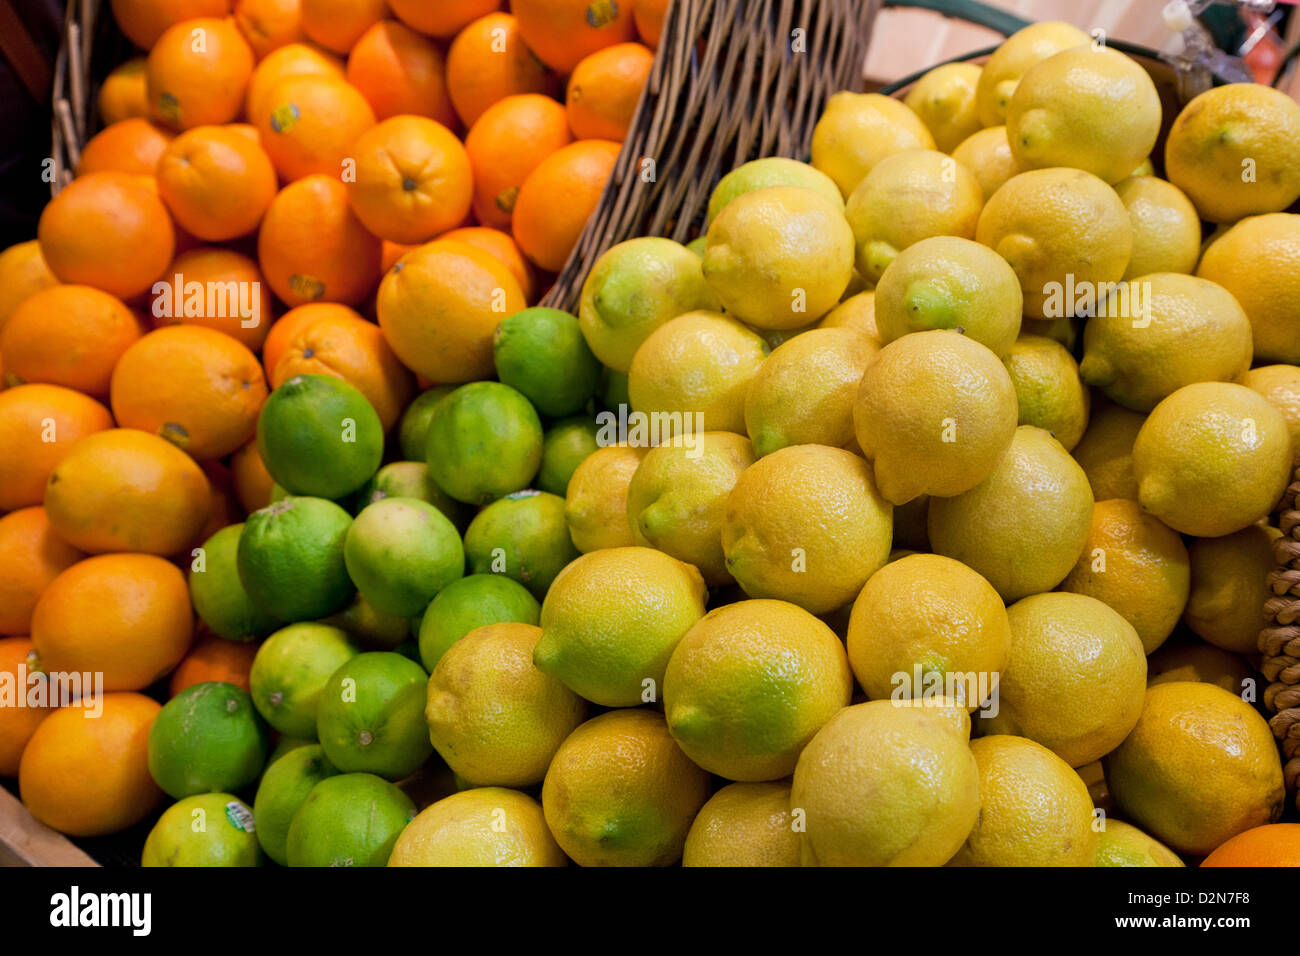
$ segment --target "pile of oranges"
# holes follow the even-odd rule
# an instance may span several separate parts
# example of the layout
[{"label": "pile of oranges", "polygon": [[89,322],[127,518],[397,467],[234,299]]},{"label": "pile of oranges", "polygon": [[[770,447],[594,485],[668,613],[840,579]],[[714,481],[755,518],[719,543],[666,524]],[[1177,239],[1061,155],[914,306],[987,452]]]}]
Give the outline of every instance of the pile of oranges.
[{"label": "pile of oranges", "polygon": [[652,64],[666,0],[459,0],[112,0],[118,26],[146,54],[121,65],[103,83],[97,104],[105,125],[78,157],[75,178],[46,206],[36,238],[0,252],[0,669],[17,675],[20,667],[101,672],[106,692],[104,720],[51,719],[47,707],[0,707],[0,776],[17,777],[22,756],[24,797],[38,815],[79,836],[111,832],[148,815],[159,798],[139,755],[158,703],[141,693],[169,675],[172,694],[197,681],[224,680],[245,686],[253,651],[196,630],[183,570],[208,536],[270,502],[273,486],[253,441],[259,410],[271,389],[303,372],[338,376],[361,390],[390,430],[420,387],[491,376],[491,334],[501,319],[536,302],[569,255],[608,180]]}]

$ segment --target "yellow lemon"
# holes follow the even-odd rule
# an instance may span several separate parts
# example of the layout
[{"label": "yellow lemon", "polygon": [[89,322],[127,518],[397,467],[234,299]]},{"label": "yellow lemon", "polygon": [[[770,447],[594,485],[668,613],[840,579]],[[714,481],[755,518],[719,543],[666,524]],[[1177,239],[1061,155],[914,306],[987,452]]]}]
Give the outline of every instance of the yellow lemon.
[{"label": "yellow lemon", "polygon": [[800,867],[800,839],[789,806],[791,788],[788,781],[771,782],[732,783],[718,790],[699,811],[687,836],[682,859],[683,867]]},{"label": "yellow lemon", "polygon": [[1087,764],[1114,750],[1132,729],[1142,710],[1146,679],[1146,658],[1136,631],[1121,615],[1097,599],[1081,594],[1050,592],[1026,597],[1007,608],[1012,632],[1011,658],[999,686],[997,714],[981,719],[981,730],[995,734],[1014,734],[1030,738],[1048,748],[1074,768]]},{"label": "yellow lemon", "polygon": [[1012,345],[1004,361],[1016,392],[1019,424],[1036,426],[1050,432],[1068,452],[1077,445],[1087,428],[1090,408],[1090,393],[1080,376],[1078,367],[1069,351],[1060,342],[1043,336],[1022,334]]},{"label": "yellow lemon", "polygon": [[937,149],[948,153],[982,127],[975,102],[981,68],[975,64],[962,62],[945,64],[930,70],[917,81],[904,97],[904,103],[919,116],[933,137]]},{"label": "yellow lemon", "polygon": [[1122,278],[1132,252],[1133,232],[1128,213],[1115,191],[1100,178],[1078,169],[1053,168],[1027,171],[1012,177],[987,200],[979,217],[975,238],[1005,258],[1019,277],[1026,315],[1033,318],[1063,318],[1076,313],[1069,293],[1082,288],[1095,293]]},{"label": "yellow lemon", "polygon": [[428,806],[413,818],[397,837],[386,865],[395,867],[566,866],[569,862],[547,828],[542,808],[532,797],[518,791],[499,787],[482,787],[453,794]]},{"label": "yellow lemon", "polygon": [[475,785],[526,787],[541,782],[559,744],[585,719],[587,703],[555,678],[536,669],[531,658],[542,630],[522,623],[504,623],[477,628],[455,643],[441,658],[429,679],[425,714],[434,748],[454,772]]},{"label": "yellow lemon", "polygon": [[[1258,679],[1257,673],[1242,656],[1200,641],[1166,644],[1148,658],[1148,686],[1176,681],[1198,681],[1216,685],[1239,696]],[[1219,539],[1199,539],[1211,541]]]},{"label": "yellow lemon", "polygon": [[1250,323],[1231,293],[1209,280],[1176,273],[1158,273],[1120,284],[1087,322],[1084,329],[1084,353],[1079,370],[1085,382],[1102,390],[1111,400],[1138,411],[1151,411],[1159,401],[1183,386],[1197,382],[1234,380],[1249,368],[1252,354]]},{"label": "yellow lemon", "polygon": [[813,735],[850,700],[853,683],[844,647],[828,626],[803,609],[784,601],[747,600],[716,608],[695,624],[680,641],[670,660],[664,682],[664,709],[670,732],[686,754],[704,769],[734,781],[776,780],[792,773],[799,755]]},{"label": "yellow lemon", "polygon": [[1216,537],[1238,531],[1269,515],[1282,495],[1291,477],[1292,450],[1289,430],[1281,412],[1253,390],[1233,383],[1205,382],[1180,387],[1156,406],[1140,429],[1132,454],[1141,506],[1175,530],[1200,537]]},{"label": "yellow lemon", "polygon": [[763,362],[750,385],[745,402],[745,423],[755,454],[760,457],[792,444],[816,444],[843,447],[854,439],[853,409],[864,368],[879,349],[875,341],[852,327],[816,328],[779,346]]},{"label": "yellow lemon", "polygon": [[628,373],[629,402],[638,413],[674,415],[672,434],[693,430],[745,432],[744,411],[745,396],[751,382],[768,353],[768,346],[757,334],[735,320],[716,312],[694,311],[673,318],[650,334],[637,350]]},{"label": "yellow lemon", "polygon": [[1128,212],[1133,232],[1133,249],[1123,279],[1132,279],[1154,273],[1170,272],[1190,274],[1194,271],[1200,255],[1201,225],[1198,213],[1186,195],[1174,185],[1151,175],[1129,176],[1114,185],[1115,191]]},{"label": "yellow lemon", "polygon": [[808,164],[783,157],[768,157],[750,161],[734,169],[721,178],[711,194],[707,210],[706,227],[713,222],[720,210],[738,196],[755,190],[772,186],[800,186],[810,188],[820,193],[838,208],[843,209],[843,198],[836,183],[824,173]]},{"label": "yellow lemon", "polygon": [[1098,837],[1094,867],[1184,867],[1182,860],[1171,850],[1136,827],[1119,820],[1107,819]]},{"label": "yellow lemon", "polygon": [[1273,552],[1273,544],[1282,534],[1277,528],[1252,524],[1234,533],[1219,537],[1194,539],[1189,546],[1191,577],[1191,590],[1184,617],[1187,624],[1198,636],[1216,647],[1239,654],[1255,654],[1258,650],[1259,632],[1269,624],[1269,616],[1264,610],[1264,603],[1272,594],[1265,577],[1276,568],[1277,562]]},{"label": "yellow lemon", "polygon": [[728,569],[749,597],[787,600],[815,614],[828,613],[852,601],[868,578],[887,561],[891,540],[891,506],[879,493],[866,461],[846,450],[817,445],[794,445],[762,457],[742,473],[726,502],[721,539]]},{"label": "yellow lemon", "polygon": [[1054,588],[1065,578],[1083,550],[1091,522],[1093,499],[1086,476],[1057,440],[1040,428],[1020,425],[1005,453],[997,460],[991,473],[974,487],[956,496],[931,498],[928,514],[928,535],[934,551],[963,562],[989,580],[1007,602]]},{"label": "yellow lemon", "polygon": [[1073,25],[1060,21],[1045,21],[1025,27],[1008,37],[992,54],[982,70],[977,87],[977,108],[982,125],[990,127],[1005,123],[1008,105],[1022,77],[1034,65],[1061,51],[1091,42],[1090,37]]},{"label": "yellow lemon", "polygon": [[990,349],[954,331],[936,330],[905,335],[886,346],[870,361],[862,378],[854,411],[855,434],[864,453],[873,463],[876,481],[887,501],[900,505],[922,494],[952,496],[972,488],[990,474],[1011,441],[1016,428],[1017,406],[1014,386],[1006,369]]},{"label": "yellow lemon", "polygon": [[1300,453],[1300,367],[1292,365],[1270,365],[1255,368],[1248,371],[1238,379],[1239,383],[1261,394],[1282,413],[1290,431],[1294,450]]},{"label": "yellow lemon", "polygon": [[807,325],[837,305],[853,274],[853,233],[842,209],[815,190],[798,186],[774,186],[747,192],[731,201],[709,225],[703,264],[705,278],[727,312],[750,325],[766,329],[791,329]]},{"label": "yellow lemon", "polygon": [[874,290],[857,293],[845,299],[822,318],[818,324],[819,328],[849,327],[855,329],[874,341],[878,346],[882,344],[876,325],[875,313]]},{"label": "yellow lemon", "polygon": [[1150,654],[1170,636],[1187,603],[1190,587],[1189,555],[1181,537],[1127,498],[1098,501],[1094,507],[1090,532],[1078,561],[1059,589],[1098,598],[1123,616],[1136,630],[1146,653]]},{"label": "yellow lemon", "polygon": [[1095,499],[1127,498],[1137,501],[1138,487],[1133,474],[1132,455],[1133,445],[1146,416],[1118,405],[1103,402],[1093,403],[1087,429],[1079,442],[1072,450],[1072,454],[1083,469],[1089,481]]},{"label": "yellow lemon", "polygon": [[1011,635],[1005,607],[994,588],[980,575],[955,560],[932,554],[911,554],[893,561],[873,574],[854,603],[848,629],[847,648],[854,674],[870,699],[921,697],[930,679],[943,678],[945,690],[970,709],[976,709],[995,687],[1009,656]]},{"label": "yellow lemon", "polygon": [[1099,836],[1093,828],[1093,803],[1086,784],[1068,764],[1043,745],[1022,737],[1000,734],[974,740],[970,747],[979,768],[980,808],[976,824],[949,865],[991,867],[1035,866],[1092,866]]},{"label": "yellow lemon", "polygon": [[938,712],[949,708],[902,706],[883,699],[845,708],[832,718],[804,749],[793,776],[791,809],[804,814],[803,864],[821,866],[942,866],[958,851],[976,821],[979,809],[979,771],[965,734]]},{"label": "yellow lemon", "polygon": [[1197,270],[1197,275],[1220,284],[1237,299],[1251,323],[1255,361],[1300,364],[1300,214],[1277,213],[1243,219],[1212,240],[1205,250]]},{"label": "yellow lemon", "polygon": [[1056,319],[1037,319],[1026,317],[1022,320],[1021,331],[1023,335],[1035,335],[1051,339],[1058,342],[1073,353],[1077,337],[1079,322],[1074,316],[1064,316]]},{"label": "yellow lemon", "polygon": [[643,709],[614,710],[591,719],[572,733],[561,745],[547,773],[541,792],[546,821],[561,849],[582,866],[667,866],[679,861],[693,819],[710,794],[709,774],[690,761],[671,737],[662,715]]},{"label": "yellow lemon", "polygon": [[982,129],[972,134],[951,150],[951,156],[974,174],[985,197],[989,197],[1011,177],[1024,171],[1012,152],[1006,133],[1006,126],[999,125]]},{"label": "yellow lemon", "polygon": [[749,438],[729,432],[705,432],[673,440],[649,450],[628,486],[627,517],[637,544],[652,547],[698,568],[709,585],[731,583],[725,564],[720,535],[727,497],[741,474],[755,459]]},{"label": "yellow lemon", "polygon": [[599,448],[580,463],[570,479],[566,493],[565,518],[573,544],[581,552],[585,553],[604,548],[627,547],[636,543],[627,514],[627,490],[632,478],[648,449],[618,444]]},{"label": "yellow lemon", "polygon": [[887,267],[899,253],[914,243],[931,236],[956,236],[973,240],[984,197],[974,174],[948,156],[934,150],[908,150],[887,157],[877,164],[850,195],[845,208],[845,215],[852,229],[858,273],[869,283],[877,283]]},{"label": "yellow lemon", "polygon": [[699,570],[656,550],[642,547],[606,548],[580,556],[558,574],[544,598],[540,618],[543,635],[533,651],[534,662],[542,671],[556,677],[581,696],[607,707],[628,707],[657,699],[669,657],[683,634],[703,615],[706,590]]},{"label": "yellow lemon", "polygon": [[1007,134],[1015,159],[1026,168],[1072,167],[1085,170],[1112,184],[1125,178],[1146,158],[1155,144],[1161,123],[1161,104],[1156,88],[1147,71],[1126,55],[1108,47],[1090,44],[1061,51],[1032,66],[1022,77],[1008,105],[1006,115]]},{"label": "yellow lemon", "polygon": [[1165,165],[1168,178],[1188,195],[1204,219],[1226,224],[1255,214],[1281,212],[1300,197],[1300,168],[1295,161],[1300,142],[1300,105],[1282,92],[1260,83],[1234,83],[1210,89],[1191,100],[1178,115],[1170,129],[1165,150]]},{"label": "yellow lemon", "polygon": [[905,149],[934,149],[934,138],[920,118],[903,103],[890,97],[874,93],[861,94],[843,91],[831,96],[823,113],[814,128],[811,143],[811,160],[814,167],[828,175],[837,185],[843,197],[848,197],[863,178],[885,157]]},{"label": "yellow lemon", "polygon": [[1281,814],[1285,793],[1278,749],[1264,717],[1238,696],[1210,684],[1198,682],[1161,683],[1147,690],[1141,716],[1131,733],[1104,761],[1107,782],[1120,807],[1132,821],[1176,851],[1203,856],[1228,839],[1245,830],[1274,821]]}]

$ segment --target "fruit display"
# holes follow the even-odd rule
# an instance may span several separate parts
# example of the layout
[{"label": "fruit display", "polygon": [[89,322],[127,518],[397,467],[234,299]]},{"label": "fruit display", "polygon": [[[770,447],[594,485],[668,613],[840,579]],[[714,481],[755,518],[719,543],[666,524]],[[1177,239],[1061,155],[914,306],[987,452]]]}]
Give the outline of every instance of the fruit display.
[{"label": "fruit display", "polygon": [[1300,866],[1281,758],[1262,707],[1258,649],[1279,506],[1300,448],[1300,105],[1266,86],[1228,83],[1173,106],[1138,61],[1061,22],[1027,26],[986,59],[935,67],[900,97],[843,91],[830,98],[801,157],[760,157],[720,173],[692,242],[636,235],[593,257],[571,312],[545,298],[606,189],[654,62],[667,0],[388,0],[113,0],[116,22],[142,54],[114,71],[98,95],[104,125],[41,218],[36,238],[0,252],[0,683],[0,769],[34,819],[73,839],[146,832],[132,851],[143,866]]}]

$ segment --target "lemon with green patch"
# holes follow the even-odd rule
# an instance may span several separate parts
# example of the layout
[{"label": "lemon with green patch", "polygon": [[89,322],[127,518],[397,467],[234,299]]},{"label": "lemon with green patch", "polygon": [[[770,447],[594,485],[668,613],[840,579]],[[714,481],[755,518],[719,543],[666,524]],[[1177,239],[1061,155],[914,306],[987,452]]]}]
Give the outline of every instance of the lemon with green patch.
[{"label": "lemon with green patch", "polygon": [[163,813],[146,838],[141,859],[141,867],[242,867],[262,865],[263,860],[255,830],[253,810],[231,793],[205,793],[187,797],[174,804]]},{"label": "lemon with green patch", "polygon": [[1098,835],[1096,853],[1093,865],[1097,867],[1184,867],[1185,865],[1176,853],[1138,828],[1121,820],[1107,819],[1103,828]]},{"label": "lemon with green patch", "polygon": [[1061,343],[1042,336],[1022,334],[1011,347],[1004,360],[1016,391],[1019,424],[1036,426],[1051,433],[1068,452],[1077,445],[1087,428],[1090,408],[1090,393],[1080,376],[1078,366],[1073,357]]}]

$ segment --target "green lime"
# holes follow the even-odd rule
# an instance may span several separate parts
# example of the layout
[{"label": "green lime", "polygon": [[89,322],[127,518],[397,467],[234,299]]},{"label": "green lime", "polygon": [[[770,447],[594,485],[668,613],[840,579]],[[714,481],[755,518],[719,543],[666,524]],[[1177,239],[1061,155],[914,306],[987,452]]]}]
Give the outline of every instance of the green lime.
[{"label": "green lime", "polygon": [[290,378],[272,392],[261,409],[257,429],[258,448],[270,476],[292,494],[340,499],[361,487],[379,467],[383,456],[384,429],[376,412],[359,390],[341,379],[322,375],[300,375]]},{"label": "green lime", "polygon": [[315,740],[319,696],[332,675],[344,663],[360,652],[346,631],[322,623],[304,622],[287,626],[271,635],[259,648],[250,671],[250,691],[255,706],[264,719],[280,733],[293,737]]},{"label": "green lime", "polygon": [[341,612],[324,619],[320,623],[332,625],[345,631],[368,649],[392,650],[410,637],[413,622],[409,618],[380,611],[371,604],[362,593],[358,593],[354,601]]},{"label": "green lime", "polygon": [[403,414],[398,430],[399,444],[402,458],[406,460],[422,459],[426,448],[428,430],[434,408],[441,399],[452,393],[456,387],[452,385],[442,385],[432,387],[422,392],[412,401]]},{"label": "green lime", "polygon": [[356,590],[347,572],[343,546],[353,518],[337,504],[322,498],[291,496],[249,515],[238,543],[237,563],[239,579],[255,605],[287,622],[314,620],[339,611],[351,601]]},{"label": "green lime", "polygon": [[[309,738],[279,735],[267,759],[266,765],[268,768],[280,758],[296,748],[318,744],[314,737]],[[256,698],[254,702],[256,707]]]},{"label": "green lime", "polygon": [[579,554],[572,541],[565,516],[565,499],[553,494],[530,490],[510,494],[486,507],[473,519],[465,535],[465,553],[470,570],[474,573],[503,574],[520,582],[540,600],[558,573]]},{"label": "green lime", "polygon": [[246,867],[263,865],[262,853],[255,830],[253,810],[231,793],[205,793],[187,797],[174,804],[163,813],[146,839],[141,858],[142,867]]},{"label": "green lime", "polygon": [[500,381],[516,389],[529,399],[541,413],[550,417],[562,417],[580,411],[594,395],[599,385],[601,367],[585,340],[577,318],[569,313],[547,307],[534,307],[519,312],[501,322],[494,334],[493,345],[495,365]]},{"label": "green lime", "polygon": [[266,770],[259,785],[253,805],[257,838],[266,854],[278,864],[287,866],[287,836],[292,819],[317,783],[338,772],[329,762],[319,744],[311,744],[294,749],[278,761],[273,761]]},{"label": "green lime", "polygon": [[543,432],[537,413],[527,398],[515,389],[497,382],[483,381],[462,386],[435,407],[428,434],[427,459],[431,475],[439,487],[453,498],[467,503],[484,504],[510,492],[528,487],[540,466]]},{"label": "green lime", "polygon": [[399,461],[383,466],[358,493],[356,500],[356,510],[360,511],[367,506],[385,498],[402,497],[416,498],[430,503],[448,517],[457,528],[463,530],[471,516],[471,509],[447,495],[434,482],[424,461]]},{"label": "green lime", "polygon": [[194,609],[202,621],[219,637],[238,642],[250,642],[265,636],[278,626],[278,619],[254,605],[238,576],[237,560],[238,544],[245,524],[239,523],[222,528],[203,543],[201,561],[197,557],[192,561],[189,576],[189,588]]},{"label": "green lime", "polygon": [[606,367],[604,372],[600,394],[601,403],[606,409],[617,412],[619,408],[625,406],[630,408],[629,383],[627,374]]},{"label": "green lime", "polygon": [[318,737],[331,763],[342,771],[374,773],[391,780],[399,780],[413,773],[433,753],[424,714],[428,675],[419,664],[396,652],[365,652],[350,659],[335,671],[322,691],[317,710]]},{"label": "green lime", "polygon": [[783,157],[769,157],[750,161],[734,169],[721,178],[711,194],[708,206],[706,225],[711,223],[725,206],[740,195],[759,189],[775,186],[800,186],[815,190],[838,207],[843,208],[843,197],[837,185],[829,176],[808,164]]},{"label": "green lime", "polygon": [[600,428],[593,418],[584,415],[567,418],[556,423],[545,433],[541,464],[535,480],[535,485],[543,491],[564,497],[572,474],[587,457],[598,449],[597,435]]},{"label": "green lime", "polygon": [[375,608],[388,614],[411,617],[421,614],[438,591],[464,574],[465,558],[460,536],[450,520],[432,505],[418,498],[385,498],[364,508],[353,522],[345,542],[345,557],[348,573],[360,591]]},{"label": "green lime", "polygon": [[213,681],[192,685],[166,703],[154,719],[148,738],[148,762],[150,773],[163,791],[177,800],[195,794],[227,791],[237,792],[257,780],[265,765],[268,747],[267,729],[247,692],[233,684]]},{"label": "green lime", "polygon": [[420,657],[426,669],[431,672],[449,647],[466,634],[479,627],[491,624],[514,622],[537,625],[540,615],[540,604],[523,585],[509,577],[499,574],[471,574],[450,584],[435,597],[425,612],[419,626],[418,635]]},{"label": "green lime", "polygon": [[416,813],[415,805],[405,793],[388,781],[369,773],[345,773],[327,777],[316,783],[293,817],[288,829],[286,845],[287,863],[291,867],[385,866],[397,837]]}]

